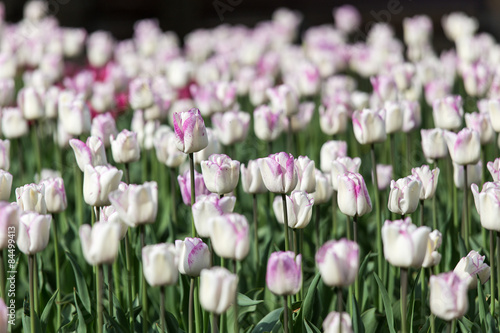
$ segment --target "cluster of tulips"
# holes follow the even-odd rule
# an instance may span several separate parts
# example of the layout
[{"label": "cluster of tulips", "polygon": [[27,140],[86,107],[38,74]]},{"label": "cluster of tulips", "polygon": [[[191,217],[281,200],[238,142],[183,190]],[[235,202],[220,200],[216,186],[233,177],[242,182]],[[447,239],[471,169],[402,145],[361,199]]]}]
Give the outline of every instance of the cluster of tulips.
[{"label": "cluster of tulips", "polygon": [[405,332],[443,331],[496,331],[500,322],[500,187],[500,136],[500,47],[488,33],[476,34],[478,22],[462,13],[452,13],[442,18],[442,28],[457,48],[436,55],[432,45],[432,20],[424,15],[403,19],[404,45],[386,22],[373,24],[364,41],[353,40],[362,22],[358,11],[348,4],[333,10],[334,23],[308,28],[296,44],[302,14],[288,9],[277,9],[271,19],[252,28],[226,25],[193,31],[185,37],[182,48],[175,32],[163,32],[154,18],[136,22],[132,39],[116,41],[109,32],[60,27],[45,1],[28,1],[21,22],[6,24],[0,6],[0,114],[0,332],[65,332],[270,332],[328,332],[397,331]]}]

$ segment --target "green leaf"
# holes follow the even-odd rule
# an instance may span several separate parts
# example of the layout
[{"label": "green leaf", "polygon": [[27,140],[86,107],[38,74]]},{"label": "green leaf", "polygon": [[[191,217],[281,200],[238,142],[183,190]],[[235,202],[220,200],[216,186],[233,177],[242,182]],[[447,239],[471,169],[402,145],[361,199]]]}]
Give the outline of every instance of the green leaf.
[{"label": "green leaf", "polygon": [[73,255],[67,251],[65,253],[73,268],[74,273],[79,297],[84,307],[88,313],[91,313],[91,302],[88,291],[86,282],[80,267],[77,262]]},{"label": "green leaf", "polygon": [[280,316],[284,309],[283,307],[276,309],[268,314],[263,318],[261,320],[255,327],[252,331],[252,333],[262,333],[271,331],[278,323],[280,327],[281,325],[280,320]]},{"label": "green leaf", "polygon": [[304,319],[304,325],[306,329],[306,333],[321,333],[320,329],[319,329],[314,325],[306,319],[305,321]]},{"label": "green leaf", "polygon": [[47,303],[42,313],[40,320],[41,326],[43,329],[45,331],[50,315],[53,305],[56,299],[59,292],[59,290],[57,290],[52,296]]},{"label": "green leaf", "polygon": [[365,333],[374,333],[377,331],[378,323],[376,316],[376,308],[370,308],[361,315],[361,319],[365,328]]},{"label": "green leaf", "polygon": [[385,310],[388,326],[391,333],[396,333],[396,331],[394,327],[394,318],[390,301],[387,291],[383,283],[375,272],[374,271],[374,276],[377,283],[382,296],[383,303]]},{"label": "green leaf", "polygon": [[80,333],[86,333],[87,331],[87,329],[85,319],[83,313],[80,308],[78,304],[78,300],[76,291],[74,289],[74,298],[76,310],[77,310],[78,320],[77,332]]},{"label": "green leaf", "polygon": [[353,331],[357,333],[363,333],[365,332],[363,323],[360,314],[358,304],[354,295],[354,293],[351,293],[352,302],[353,306],[352,323],[353,321]]},{"label": "green leaf", "polygon": [[307,320],[311,320],[314,304],[316,297],[315,297],[317,289],[318,284],[321,276],[319,272],[318,272],[311,283],[309,287],[305,298],[302,307],[303,314],[303,318]]},{"label": "green leaf", "polygon": [[263,300],[254,300],[243,294],[239,293],[237,295],[237,302],[239,307],[245,307],[252,306],[260,304],[264,302]]}]

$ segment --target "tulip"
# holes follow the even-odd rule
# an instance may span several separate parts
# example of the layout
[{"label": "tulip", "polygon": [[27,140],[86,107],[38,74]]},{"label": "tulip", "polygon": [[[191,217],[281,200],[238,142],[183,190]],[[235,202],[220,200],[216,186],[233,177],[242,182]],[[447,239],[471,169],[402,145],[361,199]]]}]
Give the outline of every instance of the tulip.
[{"label": "tulip", "polygon": [[237,89],[235,81],[227,82],[223,81],[219,81],[214,83],[215,96],[222,109],[219,110],[224,112],[230,110],[234,105],[236,101],[236,89]]},{"label": "tulip", "polygon": [[47,211],[49,213],[58,213],[66,210],[67,206],[67,199],[63,180],[60,176],[56,178],[51,178],[43,180],[41,183],[44,189],[44,195]]},{"label": "tulip", "polygon": [[210,128],[206,128],[208,140],[208,146],[203,149],[199,151],[194,153],[194,162],[197,164],[201,164],[201,161],[206,160],[213,154],[217,154],[221,153],[221,146],[217,137],[214,131]]},{"label": "tulip", "polygon": [[453,177],[455,186],[459,189],[464,190],[464,168],[467,167],[467,188],[469,188],[472,184],[476,184],[481,182],[482,172],[482,163],[480,160],[477,164],[465,166],[459,165],[453,162],[453,171],[454,169]]},{"label": "tulip", "polygon": [[129,101],[131,105],[132,109],[137,110],[141,109],[145,109],[153,105],[154,99],[152,90],[151,83],[148,78],[135,78],[130,82],[129,87]]},{"label": "tulip", "polygon": [[353,284],[358,274],[359,264],[359,247],[357,243],[344,238],[337,241],[333,240],[327,242],[317,251],[315,258],[317,264],[323,281],[328,287],[346,287]]},{"label": "tulip", "polygon": [[[175,133],[167,126],[163,125],[158,128],[155,134],[154,144],[157,158],[159,162],[164,164],[170,168],[175,168],[180,166],[184,162],[186,158],[186,154],[182,153],[176,148],[175,141],[176,140]],[[210,140],[210,134],[209,136],[209,142]],[[195,153],[195,157],[196,155],[199,153]],[[196,164],[196,157],[195,162]]]},{"label": "tulip", "polygon": [[349,172],[354,173],[358,173],[361,163],[361,159],[358,157],[352,158],[345,156],[347,157],[339,157],[332,162],[331,171],[331,182],[334,190],[338,192],[338,177],[343,175],[344,173]]},{"label": "tulip", "polygon": [[357,173],[347,172],[338,176],[338,196],[337,200],[340,211],[344,214],[352,217],[357,216],[361,216],[372,211],[372,206],[369,194],[364,180],[361,174]]},{"label": "tulip", "polygon": [[[490,87],[493,71],[489,66],[480,60],[473,63],[464,63],[461,70],[464,84],[465,91],[469,96],[478,97],[484,96]],[[470,44],[467,46],[470,48]]]},{"label": "tulip", "polygon": [[[353,333],[352,326],[351,319],[348,313],[344,312],[340,313],[331,311],[328,315],[323,322],[323,333]],[[341,321],[341,323],[338,322]]]},{"label": "tulip", "polygon": [[354,6],[346,4],[334,9],[333,14],[335,23],[335,27],[341,31],[348,34],[354,32],[358,28],[361,23],[361,16],[358,10]]},{"label": "tulip", "polygon": [[[79,72],[72,78],[66,77],[64,80],[64,85],[67,90],[62,93],[69,93],[69,97],[70,96],[80,95],[83,100],[87,100],[90,96],[92,92],[92,88],[95,82],[94,74],[89,70],[84,70]],[[59,107],[60,105],[61,99],[59,99]],[[58,97],[61,98],[61,95]]]},{"label": "tulip", "polygon": [[112,206],[109,206],[101,207],[100,217],[100,221],[98,222],[104,223],[108,223],[115,224],[119,226],[120,233],[118,234],[120,235],[119,239],[122,240],[126,236],[129,226],[126,224],[124,222],[120,217],[115,207],[111,205]]},{"label": "tulip", "polygon": [[3,107],[11,105],[13,101],[15,92],[15,84],[13,79],[9,78],[7,79],[0,79],[0,106]]},{"label": "tulip", "polygon": [[478,27],[478,23],[475,18],[469,17],[465,14],[461,12],[453,12],[449,14],[442,17],[441,23],[446,36],[453,41],[456,41],[464,37],[473,36]]},{"label": "tulip", "polygon": [[272,88],[274,84],[274,80],[271,76],[267,75],[261,75],[251,82],[249,86],[249,98],[252,105],[256,106],[264,104],[268,101],[267,90]]},{"label": "tulip", "polygon": [[259,194],[266,193],[267,189],[264,184],[258,161],[256,160],[248,160],[248,166],[245,166],[245,164],[241,164],[241,171],[240,169],[242,187],[245,192],[251,194]]},{"label": "tulip", "polygon": [[467,289],[467,282],[463,280],[454,272],[449,272],[431,276],[429,281],[430,289],[430,307],[432,314],[444,320],[450,321],[459,318],[465,314],[468,308]]},{"label": "tulip", "polygon": [[48,244],[50,235],[50,230],[52,218],[51,215],[43,215],[36,212],[22,212],[19,218],[19,224],[17,234],[17,245],[20,251],[28,255],[32,255],[44,250]]},{"label": "tulip", "polygon": [[69,143],[73,149],[78,166],[83,173],[87,165],[96,166],[103,165],[107,164],[105,148],[103,143],[101,139],[97,137],[91,136],[87,138],[86,143],[84,143],[77,139],[71,139]]},{"label": "tulip", "polygon": [[[179,184],[180,189],[183,201],[185,205],[190,206],[191,204],[191,178],[189,170],[187,170],[182,177],[180,174],[177,179]],[[195,171],[194,173],[195,185],[195,197],[197,201],[199,196],[204,195],[210,194],[210,191],[206,188],[203,177],[201,174]]]},{"label": "tulip", "polygon": [[8,172],[1,169],[0,170],[0,200],[3,201],[8,201],[11,193],[12,184],[13,176]]},{"label": "tulip", "polygon": [[8,332],[8,328],[9,320],[11,317],[9,314],[9,310],[5,303],[3,299],[0,298],[0,331],[3,332]]},{"label": "tulip", "polygon": [[178,268],[180,273],[193,277],[198,277],[203,269],[208,269],[211,265],[211,254],[207,245],[199,238],[192,238],[186,237],[184,241],[180,240],[175,240],[175,247],[179,257],[179,261]]},{"label": "tulip", "polygon": [[166,69],[166,77],[168,81],[172,87],[177,88],[183,88],[188,84],[192,74],[193,68],[193,64],[186,59],[180,57],[171,60],[167,65]]},{"label": "tulip", "polygon": [[442,234],[436,229],[430,233],[427,244],[427,248],[424,260],[421,266],[426,268],[435,266],[439,264],[441,260],[441,254],[436,250],[441,246],[442,240]]},{"label": "tulip", "polygon": [[123,171],[117,169],[117,168],[107,165],[98,166],[86,165],[84,173],[83,189],[84,201],[89,205],[98,207],[111,205],[108,197],[109,193],[117,189],[123,174]]},{"label": "tulip", "polygon": [[436,78],[425,84],[424,89],[425,97],[427,104],[432,106],[435,101],[443,99],[451,94],[451,88],[450,84],[447,79],[440,78]]},{"label": "tulip", "polygon": [[41,214],[47,214],[47,209],[44,195],[45,193],[44,185],[31,184],[27,184],[23,186],[16,188],[15,194],[16,196],[16,201],[19,207],[23,211],[35,211]]},{"label": "tulip", "polygon": [[411,88],[412,82],[415,78],[416,74],[416,68],[414,64],[410,63],[403,63],[399,64],[395,64],[391,71],[391,74],[396,85],[399,91],[403,92]]},{"label": "tulip", "polygon": [[444,129],[449,130],[456,130],[462,127],[462,118],[464,113],[463,106],[462,98],[459,96],[449,96],[444,98],[436,100],[432,103],[433,109],[433,115],[434,123],[435,127]]},{"label": "tulip", "polygon": [[419,197],[420,200],[425,200],[433,198],[435,193],[439,177],[440,169],[438,168],[431,170],[428,165],[424,165],[421,167],[412,169],[412,175],[421,182],[422,185]]},{"label": "tulip", "polygon": [[315,204],[317,205],[329,202],[333,194],[333,189],[331,184],[330,177],[322,172],[318,169],[315,169],[316,187],[315,192],[311,194]]},{"label": "tulip", "polygon": [[2,132],[5,138],[10,139],[18,138],[27,134],[28,132],[28,122],[24,118],[19,108],[15,107],[11,107],[2,109],[2,122],[1,126],[2,128]]},{"label": "tulip", "polygon": [[62,90],[58,87],[56,86],[52,86],[47,89],[43,96],[43,100],[45,111],[45,117],[51,119],[56,119],[58,115],[58,105],[59,95],[61,91]]},{"label": "tulip", "polygon": [[209,116],[215,113],[226,111],[223,107],[221,102],[218,98],[217,93],[217,83],[211,82],[200,86],[192,85],[190,87],[190,92],[193,97],[195,104],[200,110],[202,116]]},{"label": "tulip", "polygon": [[97,68],[102,67],[107,63],[112,56],[114,45],[114,41],[112,36],[109,32],[103,31],[96,31],[88,36],[87,43],[87,57],[89,62],[92,66]]},{"label": "tulip", "polygon": [[391,189],[388,202],[388,207],[391,212],[403,215],[409,214],[415,211],[418,205],[422,186],[422,181],[416,177],[412,176],[409,176],[404,178],[399,179],[396,181],[392,180],[390,185]]},{"label": "tulip", "polygon": [[279,86],[272,88],[267,89],[266,93],[271,103],[271,107],[274,113],[283,112],[285,116],[289,117],[297,113],[298,113],[299,100],[295,92],[290,86],[284,84]]},{"label": "tulip", "polygon": [[299,156],[295,161],[297,168],[298,181],[295,190],[299,190],[304,191],[308,193],[313,193],[316,187],[315,170],[315,165],[314,161],[310,159],[306,156]]},{"label": "tulip", "polygon": [[[290,117],[291,123],[292,132],[295,133],[301,132],[304,129],[310,124],[315,108],[314,102],[304,102],[299,105],[299,112],[296,114]],[[285,123],[289,119],[284,118]],[[285,124],[285,127],[289,125]]]},{"label": "tulip", "polygon": [[41,97],[40,96],[33,87],[25,87],[20,90],[18,94],[17,101],[18,105],[24,116],[25,120],[36,120],[42,118],[44,115],[44,109]]},{"label": "tulip", "polygon": [[250,242],[249,235],[249,226],[246,218],[242,215],[234,213],[227,213],[227,214],[216,216],[211,219],[209,223],[211,224],[210,237],[214,251],[218,255],[223,258],[233,259],[241,261],[246,257],[249,251],[249,246]]},{"label": "tulip", "polygon": [[110,192],[108,196],[110,202],[115,208],[123,222],[124,222],[131,227],[135,227],[139,225],[155,223],[158,207],[158,191],[156,182],[152,181],[153,182],[146,182],[141,185],[130,184],[124,191],[120,189]]},{"label": "tulip", "polygon": [[436,128],[427,130],[421,129],[422,149],[424,154],[426,158],[432,162],[433,160],[445,158],[448,154],[448,149],[444,135],[445,131],[439,128]]},{"label": "tulip", "polygon": [[84,28],[63,28],[63,50],[64,56],[70,57],[74,57],[80,54],[83,48],[84,42],[87,34]]},{"label": "tulip", "polygon": [[[287,206],[288,227],[295,229],[304,229],[309,223],[312,216],[312,209],[314,202],[312,195],[304,191],[294,190],[290,196],[286,196]],[[284,224],[283,202],[281,197],[276,196],[273,202],[273,209],[277,220],[280,224]]]},{"label": "tulip", "polygon": [[477,286],[477,277],[479,277],[481,284],[485,284],[489,280],[490,276],[490,267],[484,263],[485,256],[481,256],[477,251],[471,250],[466,257],[462,257],[457,265],[454,269],[453,272],[463,280],[467,285],[469,289],[475,289]]},{"label": "tulip", "polygon": [[393,101],[389,101],[384,104],[385,118],[385,124],[386,134],[390,134],[401,131],[403,126],[403,118],[404,114],[400,103]]},{"label": "tulip", "polygon": [[325,142],[321,148],[320,153],[320,168],[322,172],[329,173],[332,169],[332,162],[336,160],[337,158],[341,157],[345,157],[347,154],[347,143],[344,141],[339,141],[331,140],[326,142]]},{"label": "tulip", "polygon": [[481,225],[486,229],[496,231],[500,231],[500,223],[498,219],[498,215],[500,212],[500,185],[495,182],[486,182],[483,186],[482,190],[480,193],[477,184],[472,184],[471,188],[474,198],[475,205],[480,218]]},{"label": "tulip", "polygon": [[242,111],[228,111],[223,113],[217,113],[212,116],[212,121],[215,132],[220,142],[225,145],[231,145],[235,143],[242,142],[246,139],[248,132],[250,121],[250,114]]},{"label": "tulip", "polygon": [[397,94],[397,89],[396,82],[391,78],[393,77],[382,75],[377,76],[369,78],[373,88],[373,93],[382,104],[387,101],[392,101],[396,100]]},{"label": "tulip", "polygon": [[389,263],[397,267],[407,268],[409,267],[420,268],[425,258],[430,228],[425,226],[418,227],[411,223],[411,218],[408,217],[403,220],[390,221],[386,220],[382,228],[383,251],[386,259]]},{"label": "tulip", "polygon": [[92,226],[85,224],[81,226],[79,232],[83,255],[88,264],[93,265],[110,264],[114,262],[118,254],[119,244],[120,228],[118,225],[110,223],[104,223],[98,222]]},{"label": "tulip", "polygon": [[159,243],[161,244],[150,245],[143,247],[142,251],[143,273],[145,278],[149,285],[154,286],[174,285],[178,281],[178,255],[174,244],[166,243]]},{"label": "tulip", "polygon": [[403,117],[402,132],[407,133],[417,129],[420,127],[422,121],[421,117],[421,108],[419,102],[415,101],[404,100],[400,103],[403,113]]},{"label": "tulip", "polygon": [[210,221],[211,218],[233,212],[236,198],[233,196],[226,196],[220,199],[217,194],[213,193],[208,195],[201,195],[197,197],[197,200],[192,207],[193,218],[196,229],[200,237],[210,237],[211,226]]},{"label": "tulip", "polygon": [[187,154],[190,154],[199,151],[208,146],[208,139],[204,122],[199,110],[194,108],[187,111],[177,113],[174,113],[174,128],[176,136],[176,145],[179,150]]},{"label": "tulip", "polygon": [[266,284],[271,292],[277,295],[293,295],[299,292],[302,285],[301,256],[300,254],[296,256],[293,252],[289,251],[286,252],[280,251],[278,252],[273,252],[270,256],[267,264],[266,279]]},{"label": "tulip", "polygon": [[95,111],[102,113],[111,110],[115,105],[115,97],[114,95],[115,91],[115,87],[113,82],[97,82],[93,87],[92,97],[91,95],[90,103]]},{"label": "tulip", "polygon": [[479,133],[481,145],[484,145],[492,142],[494,138],[494,132],[493,128],[491,124],[490,117],[488,113],[481,113],[475,112],[473,113],[469,113],[465,114],[465,118],[466,126],[471,129]]},{"label": "tulip", "polygon": [[261,171],[263,180],[266,187],[270,192],[283,194],[292,191],[296,186],[298,181],[297,168],[295,164],[295,161],[292,155],[285,152],[282,152],[273,154],[266,158],[261,158],[257,160]]},{"label": "tulip", "polygon": [[129,163],[137,161],[140,159],[140,149],[137,137],[137,133],[124,129],[115,138],[112,134],[110,138],[112,154],[113,158],[116,163]]},{"label": "tulip", "polygon": [[116,124],[115,120],[109,111],[108,113],[99,114],[93,119],[91,127],[91,136],[95,136],[100,138],[104,142],[105,147],[109,147],[110,143],[110,136],[116,136],[117,134]]},{"label": "tulip", "polygon": [[492,126],[495,132],[500,132],[500,99],[490,99],[488,102],[488,107],[491,123]]},{"label": "tulip", "polygon": [[78,136],[91,130],[90,112],[85,102],[85,96],[82,94],[76,94],[72,91],[63,91],[59,94],[58,107],[58,112],[60,123],[66,132],[72,135]]},{"label": "tulip", "polygon": [[201,166],[204,182],[209,191],[220,194],[224,194],[232,192],[236,188],[239,177],[240,161],[232,160],[227,155],[221,154],[214,154],[209,157],[208,161],[202,161]]},{"label": "tulip", "polygon": [[9,230],[12,230],[12,228],[18,228],[20,211],[18,206],[10,203],[6,201],[0,201],[0,249],[6,249],[9,244]]},{"label": "tulip", "polygon": [[453,162],[462,165],[475,164],[479,162],[481,156],[481,152],[480,143],[479,133],[475,131],[468,128],[464,128],[457,134],[449,131],[445,132],[445,137],[448,148]]},{"label": "tulip", "polygon": [[369,109],[365,109],[361,111],[355,111],[352,117],[353,125],[353,129],[355,136],[357,140],[360,144],[371,144],[385,141],[386,137],[385,122],[383,114],[379,111],[374,111]]},{"label": "tulip", "polygon": [[494,182],[496,182],[500,181],[500,158],[498,158],[493,161],[494,162],[489,162],[487,163],[487,167],[492,177]]},{"label": "tulip", "polygon": [[432,31],[432,22],[429,16],[423,15],[418,15],[413,17],[403,19],[403,23],[404,39],[405,43],[410,46],[418,46],[427,45],[431,39]]},{"label": "tulip", "polygon": [[199,294],[201,306],[207,311],[217,314],[221,314],[227,310],[236,300],[236,293],[238,282],[238,278],[236,274],[231,274],[226,268],[220,267],[213,267],[209,269],[203,269],[200,274],[200,287]]},{"label": "tulip", "polygon": [[10,141],[8,140],[0,140],[0,169],[7,171],[9,170],[10,166]]},{"label": "tulip", "polygon": [[378,184],[377,183],[379,191],[380,190],[384,190],[390,186],[391,182],[393,179],[393,167],[394,166],[390,165],[377,164],[376,170],[377,174]]},{"label": "tulip", "polygon": [[254,119],[254,130],[255,134],[260,140],[267,141],[273,141],[282,133],[284,129],[283,122],[284,113],[282,111],[274,113],[270,107],[266,105],[263,105],[256,108],[253,113]]},{"label": "tulip", "polygon": [[348,111],[344,105],[339,104],[331,104],[326,107],[322,105],[319,106],[320,126],[322,132],[328,135],[334,135],[345,132],[347,127],[348,116]]}]

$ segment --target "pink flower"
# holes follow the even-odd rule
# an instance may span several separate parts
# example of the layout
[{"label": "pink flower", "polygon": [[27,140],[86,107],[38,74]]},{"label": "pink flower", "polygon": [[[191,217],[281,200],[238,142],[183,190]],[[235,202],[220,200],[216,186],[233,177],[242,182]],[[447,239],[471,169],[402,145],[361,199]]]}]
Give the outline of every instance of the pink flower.
[{"label": "pink flower", "polygon": [[286,252],[281,251],[277,252],[273,252],[270,256],[267,264],[266,279],[266,284],[270,291],[277,295],[292,295],[297,293],[300,289],[302,285],[301,258],[300,254],[295,257],[294,253],[290,251]]},{"label": "pink flower", "polygon": [[185,111],[173,114],[174,124],[174,129],[176,136],[176,145],[179,150],[187,154],[199,151],[208,146],[208,139],[204,122],[199,110],[195,108]]},{"label": "pink flower", "polygon": [[284,116],[283,112],[273,112],[270,107],[266,105],[258,106],[254,111],[254,130],[255,134],[260,140],[267,141],[273,141],[282,133],[284,128],[282,120]]},{"label": "pink flower", "polygon": [[318,251],[315,256],[315,260],[320,272],[323,282],[330,287],[346,287],[352,284],[355,280],[358,274],[359,266],[359,247],[357,243],[343,238],[339,240],[332,240],[325,243]]},{"label": "pink flower", "polygon": [[429,281],[430,299],[430,308],[432,313],[443,320],[450,321],[462,317],[467,311],[468,307],[467,286],[467,282],[463,280],[454,272],[450,272],[432,276],[431,276]]},{"label": "pink flower", "polygon": [[263,180],[265,185],[270,192],[277,193],[287,193],[291,191],[295,188],[298,181],[297,167],[296,167],[294,158],[292,155],[285,152],[281,152],[279,153],[273,154],[266,158],[261,158],[257,160],[261,171]]},{"label": "pink flower", "polygon": [[[191,206],[191,190],[190,173],[188,169],[183,176],[179,175],[177,179],[179,184],[182,198],[185,205]],[[210,193],[206,187],[203,178],[201,174],[195,171],[195,194],[197,199],[201,195],[206,195]]]},{"label": "pink flower", "polygon": [[479,133],[474,130],[467,128],[463,128],[458,134],[449,131],[445,132],[445,137],[449,152],[453,161],[454,162],[460,165],[475,164],[480,160],[481,150],[480,140]]},{"label": "pink flower", "polygon": [[221,199],[215,192],[207,195],[199,195],[195,203],[192,207],[192,214],[196,230],[200,237],[210,237],[211,224],[209,222],[212,217],[214,217],[233,212],[236,199],[234,196],[225,196]]},{"label": "pink flower", "polygon": [[358,28],[361,23],[361,16],[358,10],[354,6],[350,5],[343,5],[333,10],[333,15],[335,23],[336,28],[346,33],[352,33]]},{"label": "pink flower", "polygon": [[357,173],[348,172],[338,176],[338,196],[337,200],[339,209],[344,214],[352,217],[357,216],[361,216],[372,211],[372,207],[371,200],[364,180],[361,174]]},{"label": "pink flower", "polygon": [[102,114],[97,115],[92,121],[91,131],[91,135],[98,137],[103,141],[105,147],[110,147],[110,136],[116,136],[117,134],[116,122],[111,113],[107,112]]}]

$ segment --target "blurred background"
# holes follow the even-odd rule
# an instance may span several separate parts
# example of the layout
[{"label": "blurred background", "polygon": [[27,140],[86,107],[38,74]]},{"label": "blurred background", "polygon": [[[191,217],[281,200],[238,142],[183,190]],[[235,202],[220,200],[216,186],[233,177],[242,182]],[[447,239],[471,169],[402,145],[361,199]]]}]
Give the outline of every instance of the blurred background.
[{"label": "blurred background", "polygon": [[[479,19],[481,31],[490,32],[498,41],[500,34],[500,0],[377,0],[366,1],[302,0],[153,0],[48,0],[50,13],[58,18],[62,26],[83,27],[90,32],[103,29],[109,31],[118,39],[125,39],[131,37],[135,20],[157,17],[163,30],[174,30],[181,38],[187,33],[197,28],[209,28],[223,23],[253,26],[256,22],[269,19],[276,8],[283,6],[301,11],[305,16],[300,29],[304,30],[311,26],[332,22],[332,8],[348,3],[358,7],[363,17],[364,26],[370,22],[389,22],[395,29],[398,36],[402,37],[401,23],[404,17],[425,13],[431,17],[434,23],[434,46],[437,50],[453,46],[444,36],[440,22],[442,15],[454,11],[462,11]],[[14,22],[19,20],[22,16],[25,0],[4,0],[7,21]],[[393,15],[388,10],[391,6],[397,9]]]}]

